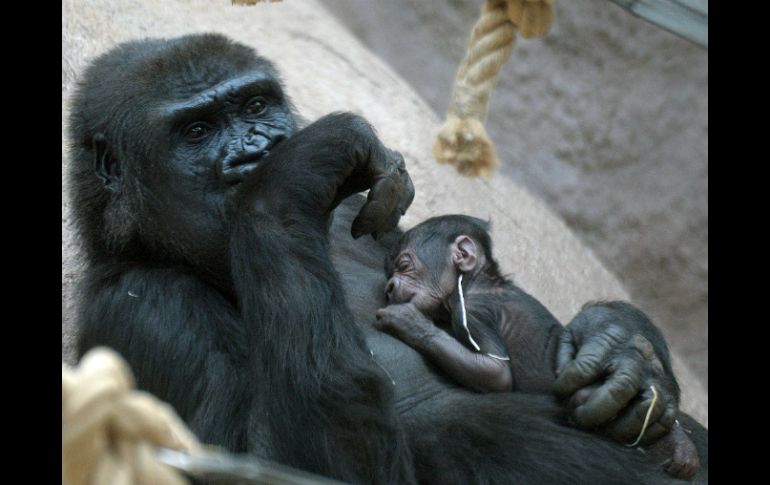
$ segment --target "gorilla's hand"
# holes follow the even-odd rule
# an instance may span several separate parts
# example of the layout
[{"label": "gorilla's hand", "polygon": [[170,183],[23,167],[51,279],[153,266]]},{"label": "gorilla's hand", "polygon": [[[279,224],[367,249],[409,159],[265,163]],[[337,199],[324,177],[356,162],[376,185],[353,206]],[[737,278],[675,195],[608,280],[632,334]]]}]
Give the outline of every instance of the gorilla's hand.
[{"label": "gorilla's hand", "polygon": [[654,442],[670,430],[678,414],[679,389],[671,369],[669,353],[661,333],[640,310],[627,303],[611,302],[586,306],[562,332],[557,355],[557,378],[554,384],[554,391],[559,398],[569,398],[568,405],[571,411],[571,420],[579,427],[596,430],[618,441],[629,444],[635,442],[641,433],[654,396],[651,387],[655,387],[658,396],[650,415],[641,443],[646,444]]},{"label": "gorilla's hand", "polygon": [[376,320],[375,327],[380,330],[389,333],[413,347],[418,348],[422,347],[425,340],[431,338],[442,332],[431,320],[427,319],[413,303],[407,301],[407,303],[391,305],[379,309],[376,313]]},{"label": "gorilla's hand", "polygon": [[247,185],[247,199],[268,204],[263,209],[275,214],[325,222],[333,209],[348,196],[369,189],[368,199],[353,222],[351,231],[354,238],[367,234],[378,235],[394,228],[414,198],[414,187],[405,167],[403,157],[397,152],[387,149],[380,141],[372,128],[362,117],[349,113],[335,113],[323,117],[277,145],[264,160]]},{"label": "gorilla's hand", "polygon": [[403,157],[399,152],[382,147],[384,150],[364,164],[346,182],[340,190],[337,197],[343,196],[340,201],[353,193],[361,191],[360,187],[370,187],[366,202],[353,222],[351,229],[352,237],[357,238],[365,234],[372,234],[376,239],[384,233],[394,229],[412,202],[415,194],[413,183],[406,169]]},{"label": "gorilla's hand", "polygon": [[352,145],[354,166],[352,170],[337,188],[331,209],[335,207],[343,200],[351,195],[369,189],[367,200],[354,220],[351,227],[351,234],[355,239],[365,234],[372,234],[376,239],[380,235],[395,228],[401,217],[412,203],[415,193],[412,181],[406,170],[404,159],[399,152],[386,148],[381,142],[372,128],[364,118],[350,113],[338,113],[325,116],[316,122],[325,125],[339,126],[343,131],[348,131],[347,139],[355,141]]}]

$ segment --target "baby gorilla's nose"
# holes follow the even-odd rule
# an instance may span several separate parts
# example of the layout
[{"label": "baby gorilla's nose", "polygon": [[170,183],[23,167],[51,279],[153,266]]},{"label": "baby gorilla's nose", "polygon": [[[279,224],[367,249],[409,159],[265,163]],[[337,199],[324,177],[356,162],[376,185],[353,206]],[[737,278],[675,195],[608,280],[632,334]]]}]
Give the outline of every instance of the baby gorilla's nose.
[{"label": "baby gorilla's nose", "polygon": [[392,302],[393,294],[395,290],[396,286],[395,279],[390,279],[386,287],[385,294],[387,302],[390,303]]}]

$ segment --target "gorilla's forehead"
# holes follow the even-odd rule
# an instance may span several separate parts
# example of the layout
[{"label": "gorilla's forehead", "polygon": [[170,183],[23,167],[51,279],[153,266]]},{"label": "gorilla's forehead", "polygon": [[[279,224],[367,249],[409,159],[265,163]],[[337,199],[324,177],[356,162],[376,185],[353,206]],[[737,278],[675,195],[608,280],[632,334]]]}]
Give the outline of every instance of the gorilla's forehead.
[{"label": "gorilla's forehead", "polygon": [[272,75],[263,71],[253,70],[235,76],[223,79],[201,80],[193,85],[173,83],[168,89],[173,93],[161,107],[164,114],[173,115],[181,115],[194,114],[199,111],[205,110],[213,105],[222,105],[230,101],[237,101],[256,95],[279,99],[283,96],[280,85]]},{"label": "gorilla's forehead", "polygon": [[172,104],[177,104],[180,109],[189,106],[216,101],[223,101],[237,93],[258,93],[262,90],[266,95],[280,94],[281,90],[277,81],[267,72],[254,67],[249,69],[222,71],[215,71],[207,70],[180,72],[169,73],[156,79],[156,84],[146,92],[154,94],[156,98]]},{"label": "gorilla's forehead", "polygon": [[124,64],[125,74],[136,83],[129,84],[147,93],[166,99],[181,100],[227,83],[242,85],[278,76],[274,66],[249,47],[231,42],[219,36],[192,36],[158,42],[144,55],[134,57],[135,63]]}]

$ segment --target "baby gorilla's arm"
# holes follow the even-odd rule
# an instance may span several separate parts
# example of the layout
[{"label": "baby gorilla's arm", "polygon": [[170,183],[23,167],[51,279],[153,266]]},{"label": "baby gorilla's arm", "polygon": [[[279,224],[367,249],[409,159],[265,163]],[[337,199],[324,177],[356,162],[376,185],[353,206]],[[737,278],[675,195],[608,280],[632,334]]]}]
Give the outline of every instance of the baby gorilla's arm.
[{"label": "baby gorilla's arm", "polygon": [[483,392],[494,392],[511,391],[513,382],[511,371],[507,361],[490,356],[489,353],[506,359],[507,355],[501,345],[490,345],[483,336],[473,335],[482,351],[476,352],[466,347],[455,338],[437,326],[427,318],[411,303],[387,306],[378,310],[376,326],[400,339],[426,356],[461,385]]}]

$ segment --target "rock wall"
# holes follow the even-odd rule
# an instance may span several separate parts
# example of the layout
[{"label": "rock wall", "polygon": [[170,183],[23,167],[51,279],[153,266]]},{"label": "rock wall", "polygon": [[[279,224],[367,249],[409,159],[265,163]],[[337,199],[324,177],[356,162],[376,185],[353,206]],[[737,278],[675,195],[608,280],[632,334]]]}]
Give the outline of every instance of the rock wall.
[{"label": "rock wall", "polygon": [[[535,295],[563,321],[569,320],[586,300],[600,298],[628,298],[627,294],[616,279],[549,209],[506,176],[484,181],[458,177],[451,168],[437,166],[430,155],[433,133],[437,130],[438,118],[425,102],[396,74],[355,39],[316,2],[262,2],[253,7],[233,7],[227,1],[63,0],[62,124],[65,130],[70,96],[76,79],[90,59],[119,42],[143,36],[172,36],[201,31],[220,32],[254,47],[262,54],[275,61],[299,110],[311,119],[335,110],[349,110],[365,115],[378,131],[385,143],[400,150],[415,181],[417,198],[404,219],[404,226],[408,227],[430,216],[450,212],[464,212],[493,220],[499,258],[504,269],[513,273],[518,283]],[[63,182],[62,235],[62,358],[70,362],[74,359],[71,344],[75,331],[72,318],[73,282],[77,280],[79,268],[72,233],[65,186]],[[675,370],[685,386],[684,407],[707,425],[707,397],[678,358]],[[66,142],[63,138],[62,171],[68,164]]]}]

